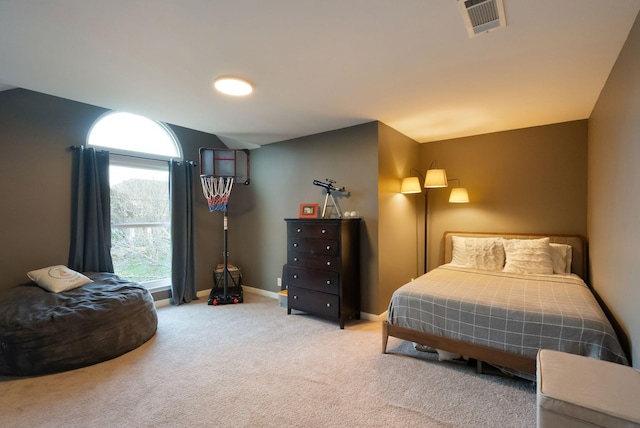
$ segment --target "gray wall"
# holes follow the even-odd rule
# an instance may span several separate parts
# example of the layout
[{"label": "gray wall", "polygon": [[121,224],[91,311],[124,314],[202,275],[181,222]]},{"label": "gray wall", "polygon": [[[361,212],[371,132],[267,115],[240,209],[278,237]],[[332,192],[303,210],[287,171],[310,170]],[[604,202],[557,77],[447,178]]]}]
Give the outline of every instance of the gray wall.
[{"label": "gray wall", "polygon": [[411,160],[418,157],[418,143],[380,122],[371,122],[365,124],[264,146],[251,152],[251,185],[234,188],[229,209],[230,233],[232,245],[230,260],[235,260],[242,269],[245,283],[251,286],[272,291],[277,291],[276,277],[282,277],[282,267],[286,262],[286,234],[284,218],[297,218],[300,203],[318,203],[321,210],[325,196],[324,190],[312,184],[314,179],[323,180],[327,178],[337,180],[337,185],[347,187],[347,197],[334,194],[342,211],[358,211],[361,217],[361,303],[363,312],[376,315],[385,312],[392,292],[416,275],[415,251],[416,245],[414,200],[398,193],[401,179],[409,173]]},{"label": "gray wall", "polygon": [[[0,201],[0,210],[2,217],[0,224],[0,269],[3,273],[0,290],[27,281],[26,271],[57,264],[67,264],[69,247],[70,223],[71,153],[66,150],[69,146],[84,144],[90,127],[106,109],[21,89],[0,92]],[[196,264],[198,289],[207,289],[212,287],[213,254],[222,254],[222,220],[210,215],[198,181],[195,185],[197,193],[196,222],[198,258]],[[197,161],[199,147],[225,147],[216,136],[170,125],[181,142],[185,159]]]},{"label": "gray wall", "polygon": [[324,181],[327,177],[336,180],[338,186],[345,186],[347,191],[344,196],[338,193],[333,194],[342,211],[359,211],[361,218],[361,247],[362,311],[378,314],[377,277],[378,209],[377,192],[378,181],[377,146],[377,121],[361,125],[267,145],[251,151],[251,185],[234,187],[229,204],[230,261],[242,268],[245,285],[277,292],[276,278],[282,277],[282,268],[286,261],[286,237],[285,218],[297,218],[300,203],[318,203],[321,211],[325,196],[324,189],[312,184],[314,179]]},{"label": "gray wall", "polygon": [[592,285],[619,322],[622,330],[629,340],[634,368],[640,367],[640,266],[637,249],[640,238],[640,200],[639,196],[640,182],[640,170],[638,166],[640,158],[640,17],[634,25],[589,119],[588,228]]},{"label": "gray wall", "polygon": [[0,206],[2,220],[0,224],[0,269],[3,273],[0,288],[5,288],[28,280],[26,273],[30,270],[56,264],[67,264],[69,246],[70,218],[71,153],[64,150],[69,146],[82,144],[92,123],[105,110],[17,89],[0,92]]}]

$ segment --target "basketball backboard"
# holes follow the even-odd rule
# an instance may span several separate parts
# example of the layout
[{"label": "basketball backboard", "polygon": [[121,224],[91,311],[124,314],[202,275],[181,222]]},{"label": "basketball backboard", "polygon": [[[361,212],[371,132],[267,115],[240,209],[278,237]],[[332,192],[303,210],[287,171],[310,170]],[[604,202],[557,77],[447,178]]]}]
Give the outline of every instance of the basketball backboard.
[{"label": "basketball backboard", "polygon": [[234,183],[248,185],[250,181],[249,150],[243,149],[199,148],[200,162],[200,176],[227,177],[234,178]]}]

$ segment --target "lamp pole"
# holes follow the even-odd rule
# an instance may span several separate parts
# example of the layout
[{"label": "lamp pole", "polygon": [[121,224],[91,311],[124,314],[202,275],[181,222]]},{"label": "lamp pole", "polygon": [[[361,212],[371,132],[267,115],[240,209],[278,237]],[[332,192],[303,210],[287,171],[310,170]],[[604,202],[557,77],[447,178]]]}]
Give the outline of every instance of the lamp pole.
[{"label": "lamp pole", "polygon": [[426,173],[424,177],[414,168],[410,168],[410,172],[415,171],[422,180],[424,184],[421,186],[419,181],[415,184],[415,179],[409,178],[404,179],[401,188],[401,193],[421,193],[423,190],[425,199],[424,204],[424,235],[423,239],[424,243],[423,256],[423,273],[427,273],[428,267],[428,206],[429,188],[437,188],[448,187],[448,182],[445,170],[433,168],[435,165],[435,161],[433,161]]},{"label": "lamp pole", "polygon": [[428,234],[428,203],[429,189],[425,187],[424,208],[424,234],[423,265],[423,273],[427,273],[428,269],[428,259],[427,255],[428,251],[428,246],[427,242]]},{"label": "lamp pole", "polygon": [[[428,227],[429,203],[428,205],[429,191],[432,188],[443,188],[448,186],[449,181],[461,181],[457,178],[448,180],[444,169],[440,169],[434,168],[435,162],[434,160],[424,176],[415,168],[410,168],[410,172],[415,171],[424,184],[420,184],[416,177],[408,177],[403,179],[401,187],[401,193],[408,194],[415,194],[424,192],[424,232],[423,241],[424,245],[423,252],[423,273],[427,273],[428,269]],[[468,193],[465,188],[458,187],[453,189],[448,202],[455,203],[469,203]]]}]

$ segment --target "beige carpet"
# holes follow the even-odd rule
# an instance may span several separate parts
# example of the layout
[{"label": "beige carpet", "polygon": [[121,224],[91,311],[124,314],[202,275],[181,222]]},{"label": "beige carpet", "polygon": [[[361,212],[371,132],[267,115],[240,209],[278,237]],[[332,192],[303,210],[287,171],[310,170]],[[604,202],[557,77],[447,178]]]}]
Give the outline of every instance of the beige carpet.
[{"label": "beige carpet", "polygon": [[437,355],[414,351],[410,344],[391,338],[388,349],[396,354],[381,354],[380,324],[364,321],[351,322],[341,331],[336,323],[305,315],[287,315],[274,299],[245,292],[245,302],[238,305],[209,307],[204,299],[177,307],[159,308],[159,327],[156,336],[140,348],[113,360],[69,372],[33,378],[0,378],[0,426],[7,427],[410,427],[535,427],[535,386],[524,380],[476,374],[473,368],[461,363],[437,361]]}]

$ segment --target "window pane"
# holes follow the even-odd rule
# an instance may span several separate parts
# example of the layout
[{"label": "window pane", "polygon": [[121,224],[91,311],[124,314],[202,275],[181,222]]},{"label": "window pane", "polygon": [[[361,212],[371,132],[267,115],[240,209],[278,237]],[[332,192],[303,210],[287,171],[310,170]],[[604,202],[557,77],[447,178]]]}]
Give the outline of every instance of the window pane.
[{"label": "window pane", "polygon": [[168,186],[168,170],[140,168],[110,165],[112,240],[112,256],[115,272],[122,277],[142,283],[170,277],[171,271],[170,210]]},{"label": "window pane", "polygon": [[169,226],[159,227],[116,227],[112,231],[112,255],[115,273],[130,280],[142,283],[171,277],[170,230]]},{"label": "window pane", "polygon": [[111,206],[112,224],[170,222],[168,186],[168,170],[147,169],[110,165]]},{"label": "window pane", "polygon": [[122,112],[112,112],[104,115],[96,122],[89,133],[88,140],[88,145],[108,148],[115,152],[137,152],[169,158],[181,158],[181,154],[175,139],[169,129],[157,122],[141,116]]}]

